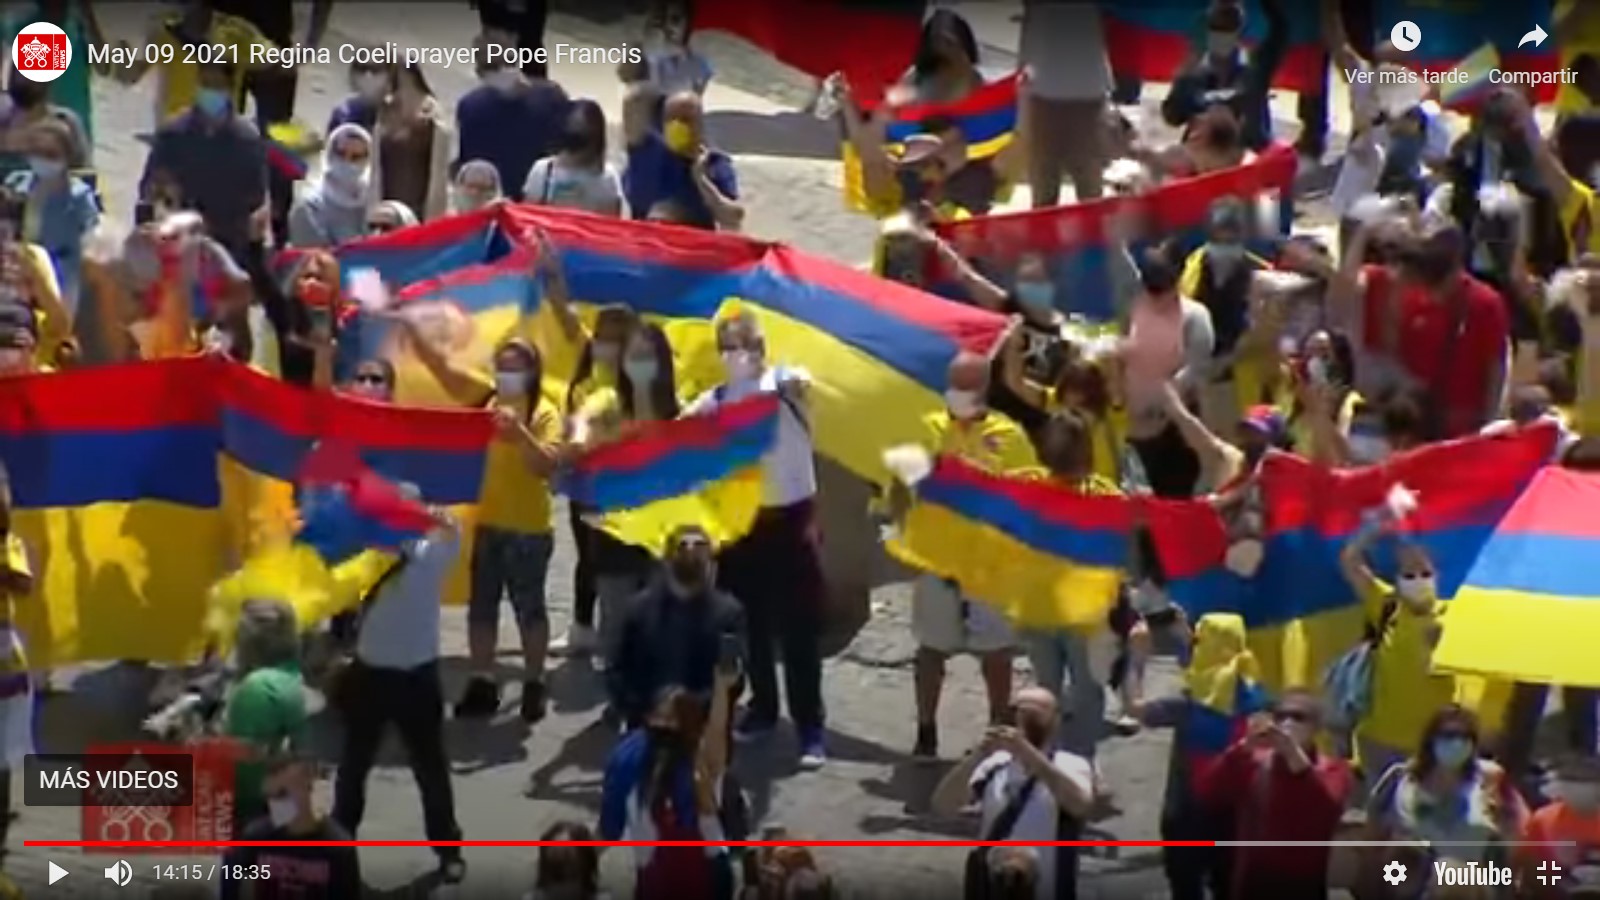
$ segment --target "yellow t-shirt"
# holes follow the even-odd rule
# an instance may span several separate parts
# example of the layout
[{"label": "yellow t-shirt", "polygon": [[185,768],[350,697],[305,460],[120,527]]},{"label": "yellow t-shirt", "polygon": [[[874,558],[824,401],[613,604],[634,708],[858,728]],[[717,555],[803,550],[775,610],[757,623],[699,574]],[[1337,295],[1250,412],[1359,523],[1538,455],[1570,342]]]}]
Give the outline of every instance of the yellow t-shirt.
[{"label": "yellow t-shirt", "polygon": [[[490,445],[485,465],[483,485],[479,499],[478,524],[525,534],[545,534],[551,532],[552,524],[550,489],[548,479],[529,470],[519,443],[497,437]],[[563,425],[557,406],[541,398],[529,426],[537,442],[552,445],[559,443],[562,437]],[[526,400],[515,404],[519,414],[526,414]]]},{"label": "yellow t-shirt", "polygon": [[[1090,421],[1093,459],[1092,463],[1094,476],[1115,485],[1120,484],[1124,442],[1127,431],[1127,411],[1119,406],[1112,406],[1103,418],[1085,414]],[[1064,409],[1056,396],[1055,388],[1046,391],[1048,411],[1053,414]]]},{"label": "yellow t-shirt", "polygon": [[928,437],[926,447],[935,454],[955,456],[976,467],[995,474],[1017,474],[1037,471],[1041,468],[1030,440],[1020,426],[1006,416],[992,413],[972,422],[955,420],[947,410],[926,415],[924,421]]},{"label": "yellow t-shirt", "polygon": [[1372,704],[1367,716],[1357,729],[1360,736],[1407,753],[1416,750],[1428,720],[1441,707],[1455,700],[1455,682],[1453,676],[1430,673],[1434,632],[1439,626],[1446,610],[1444,604],[1435,600],[1431,612],[1418,614],[1399,601],[1391,585],[1378,581],[1360,598],[1367,621],[1378,622],[1384,605],[1393,597],[1398,604],[1382,635],[1373,658]]},{"label": "yellow t-shirt", "polygon": [[[1565,71],[1574,68],[1577,57],[1586,54],[1600,56],[1600,7],[1596,7],[1591,0],[1557,0],[1552,18],[1559,19],[1567,15],[1569,9],[1573,18],[1569,22],[1571,34],[1560,45],[1560,68]],[[1561,84],[1555,100],[1555,109],[1563,114],[1585,112],[1594,106],[1576,84]]]},{"label": "yellow t-shirt", "polygon": [[[8,533],[4,540],[5,568],[10,572],[25,578],[32,578],[33,574],[26,547],[20,537],[14,533]],[[27,666],[19,640],[10,640],[0,644],[0,675],[10,675],[27,671]],[[0,627],[10,628],[14,602],[23,598],[0,590]]]},{"label": "yellow t-shirt", "polygon": [[[1294,453],[1310,458],[1314,435],[1314,430],[1303,413],[1293,417],[1288,426],[1289,435],[1293,443]],[[1348,436],[1355,411],[1363,401],[1358,392],[1352,390],[1347,392],[1338,414],[1336,423],[1339,433]],[[1292,404],[1285,411],[1292,410]]]},{"label": "yellow t-shirt", "polygon": [[[167,17],[152,36],[157,47],[172,47],[172,60],[165,60],[165,49],[153,61],[158,71],[158,114],[162,123],[187,111],[194,103],[199,88],[197,60],[189,57],[188,52],[172,32],[177,17]],[[236,101],[242,93],[244,79],[251,66],[252,47],[272,48],[276,46],[246,20],[223,13],[215,13],[206,41],[209,48],[220,46],[231,48],[225,55],[225,61],[233,65],[235,72],[234,96]]]},{"label": "yellow t-shirt", "polygon": [[1576,258],[1587,252],[1600,252],[1600,224],[1593,189],[1576,179],[1570,179],[1570,191],[1559,212],[1563,231],[1570,257]]}]

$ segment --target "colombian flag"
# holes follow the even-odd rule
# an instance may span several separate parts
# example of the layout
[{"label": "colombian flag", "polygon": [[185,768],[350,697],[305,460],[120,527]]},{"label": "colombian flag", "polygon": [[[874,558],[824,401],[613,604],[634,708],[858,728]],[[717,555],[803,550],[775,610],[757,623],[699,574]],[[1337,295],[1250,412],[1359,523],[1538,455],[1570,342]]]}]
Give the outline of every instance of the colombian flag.
[{"label": "colombian flag", "polygon": [[819,79],[840,71],[867,95],[897,81],[917,50],[927,0],[809,0],[801,10],[785,0],[694,0],[691,25],[694,30],[726,31],[754,44],[787,65]]},{"label": "colombian flag", "polygon": [[781,399],[769,393],[724,406],[711,413],[647,425],[636,435],[591,449],[565,472],[558,486],[565,495],[600,515],[600,526],[623,541],[659,554],[674,528],[688,524],[702,525],[717,545],[733,542],[750,530],[762,501],[762,460],[776,439]]},{"label": "colombian flag", "polygon": [[[886,145],[891,155],[895,154],[906,139],[923,131],[922,123],[935,117],[952,120],[965,138],[968,159],[974,161],[993,158],[1014,140],[1017,127],[1019,76],[1014,74],[986,85],[959,101],[943,104],[918,104],[889,108],[885,135]],[[845,197],[848,208],[858,211],[884,214],[881,204],[866,195],[860,159],[853,145],[847,139],[841,146]]]},{"label": "colombian flag", "polygon": [[[1261,663],[1262,681],[1270,687],[1316,685],[1331,662],[1362,639],[1363,613],[1339,566],[1339,554],[1362,526],[1364,512],[1383,505],[1390,488],[1400,483],[1417,494],[1421,508],[1409,518],[1407,539],[1425,546],[1437,569],[1440,596],[1454,595],[1493,529],[1553,451],[1555,428],[1536,427],[1508,436],[1478,437],[1429,446],[1396,457],[1382,465],[1350,470],[1329,470],[1288,454],[1271,454],[1263,461],[1257,478],[1264,516],[1264,562],[1253,578],[1243,579],[1220,565],[1228,543],[1221,520],[1203,501],[1151,503],[1149,522],[1170,594],[1194,620],[1211,611],[1242,614],[1250,630],[1250,647]],[[1378,574],[1393,577],[1395,544],[1391,541],[1376,544],[1372,564]]]},{"label": "colombian flag", "polygon": [[33,664],[44,667],[83,660],[118,659],[181,660],[198,653],[207,592],[229,558],[217,472],[221,430],[213,393],[206,388],[217,367],[206,360],[187,359],[157,363],[135,363],[0,380],[0,458],[8,467],[13,498],[13,530],[27,546],[37,579],[33,597],[13,609]]},{"label": "colombian flag", "polygon": [[1488,537],[1456,595],[1433,661],[1439,668],[1529,682],[1600,688],[1600,658],[1595,654],[1594,635],[1600,632],[1600,568],[1595,567],[1600,535],[1594,512],[1600,499],[1600,476],[1547,466],[1539,472]]},{"label": "colombian flag", "polygon": [[[1527,3],[1508,3],[1495,0],[1375,0],[1376,40],[1385,41],[1394,22],[1414,21],[1422,33],[1422,44],[1408,56],[1407,63],[1425,72],[1440,73],[1453,71],[1479,52],[1486,40],[1498,54],[1498,67],[1505,71],[1555,74],[1559,68],[1559,56],[1554,40],[1546,40],[1541,48],[1530,44],[1519,49],[1518,43],[1535,23],[1552,23],[1553,3],[1549,0],[1533,0]],[[1540,85],[1534,93],[1538,102],[1552,102],[1559,85],[1554,83]]]},{"label": "colombian flag", "polygon": [[[1208,0],[1102,0],[1107,51],[1113,71],[1147,81],[1170,82],[1203,45]],[[1276,70],[1273,83],[1276,88],[1305,93],[1320,93],[1325,89],[1327,64],[1317,3],[1282,0],[1288,23],[1288,45],[1284,59]],[[1267,18],[1260,0],[1244,0],[1246,16],[1243,39],[1247,47],[1256,48],[1267,37]]]},{"label": "colombian flag", "polygon": [[[711,321],[727,301],[735,300],[759,317],[767,334],[769,363],[804,368],[816,377],[809,398],[819,450],[862,477],[884,484],[882,448],[914,442],[921,436],[921,417],[942,407],[948,361],[960,350],[988,353],[1007,327],[1003,316],[938,297],[778,245],[742,237],[654,223],[621,220],[551,207],[505,205],[483,212],[437,220],[338,248],[343,271],[372,266],[403,291],[414,282],[444,276],[454,268],[497,262],[519,247],[532,253],[535,232],[543,231],[557,251],[577,313],[589,320],[599,306],[621,304],[664,328],[673,347],[680,396],[689,399],[723,380]],[[571,350],[544,336],[541,299],[510,288],[501,305],[530,304],[536,321],[527,325],[547,361],[546,393],[562,394],[572,371]],[[371,316],[357,315],[358,328],[368,328]],[[483,313],[470,316],[476,328]]]},{"label": "colombian flag", "polygon": [[[1275,143],[1249,162],[1235,168],[1164,184],[1139,197],[1115,197],[1045,209],[998,214],[937,225],[937,230],[966,257],[978,259],[991,271],[1012,271],[1023,254],[1044,256],[1056,283],[1058,297],[1065,298],[1065,312],[1080,314],[1090,321],[1106,322],[1116,318],[1109,254],[1118,247],[1113,241],[1115,221],[1131,222],[1133,253],[1158,240],[1175,240],[1186,253],[1204,242],[1209,207],[1218,199],[1229,196],[1256,202],[1276,216],[1278,228],[1286,230],[1294,217],[1293,189],[1298,157],[1291,146]],[[1271,236],[1263,234],[1251,243],[1256,252],[1271,253]]]},{"label": "colombian flag", "polygon": [[1103,623],[1115,601],[1127,563],[1135,507],[1127,497],[1091,495],[1046,481],[989,474],[952,456],[938,457],[930,474],[915,486],[915,501],[907,512],[898,536],[888,545],[891,553],[910,566],[959,583],[963,594],[993,606],[1022,627],[1046,629]]}]

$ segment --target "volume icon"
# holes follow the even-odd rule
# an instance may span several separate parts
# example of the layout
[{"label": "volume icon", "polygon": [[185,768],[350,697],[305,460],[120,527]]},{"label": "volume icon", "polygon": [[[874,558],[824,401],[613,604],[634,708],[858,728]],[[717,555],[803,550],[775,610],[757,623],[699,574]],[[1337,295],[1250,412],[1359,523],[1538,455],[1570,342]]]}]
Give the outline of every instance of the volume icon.
[{"label": "volume icon", "polygon": [[132,868],[125,860],[118,860],[115,864],[104,869],[105,878],[114,882],[120,887],[129,885],[132,877]]}]

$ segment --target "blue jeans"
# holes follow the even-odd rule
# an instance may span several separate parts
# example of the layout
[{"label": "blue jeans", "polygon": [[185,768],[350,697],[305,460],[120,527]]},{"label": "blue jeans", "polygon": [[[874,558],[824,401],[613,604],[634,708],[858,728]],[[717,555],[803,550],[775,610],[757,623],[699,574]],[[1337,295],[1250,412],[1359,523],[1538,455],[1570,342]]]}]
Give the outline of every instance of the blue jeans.
[{"label": "blue jeans", "polygon": [[1022,638],[1037,683],[1057,696],[1063,719],[1057,743],[1062,750],[1093,760],[1097,742],[1103,731],[1106,702],[1104,686],[1095,680],[1090,670],[1088,640],[1078,632],[1060,630],[1050,632],[1028,631],[1023,633]]}]

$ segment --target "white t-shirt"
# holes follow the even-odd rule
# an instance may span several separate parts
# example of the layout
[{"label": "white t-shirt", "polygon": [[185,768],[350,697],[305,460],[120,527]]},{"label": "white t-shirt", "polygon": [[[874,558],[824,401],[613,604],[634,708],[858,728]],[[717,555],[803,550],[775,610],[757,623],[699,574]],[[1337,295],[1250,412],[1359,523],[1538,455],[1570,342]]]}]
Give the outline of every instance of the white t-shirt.
[{"label": "white t-shirt", "polygon": [[[813,445],[809,421],[801,421],[792,401],[784,400],[780,407],[777,439],[763,461],[764,496],[763,506],[769,508],[785,507],[812,498],[817,490]],[[729,384],[701,395],[685,410],[686,414],[702,414],[715,410],[724,402],[736,402],[760,392],[776,392],[781,380],[796,379],[807,383],[809,379],[802,370],[769,367],[758,380],[745,384]]]},{"label": "white t-shirt", "polygon": [[1030,75],[1029,89],[1040,98],[1054,100],[1102,100],[1110,93],[1112,85],[1101,12],[1098,4],[1076,0],[1031,0],[1025,4],[1020,53]]},{"label": "white t-shirt", "polygon": [[572,168],[560,163],[557,157],[547,157],[538,161],[531,167],[523,188],[523,195],[526,202],[557,207],[577,209],[604,215],[620,215],[626,218],[627,212],[620,179],[614,167],[606,163],[599,171]]},{"label": "white t-shirt", "polygon": [[[1027,773],[1008,751],[998,751],[979,764],[969,782],[973,796],[981,805],[980,839],[988,839],[995,821],[1028,779]],[[1011,841],[1058,841],[1058,808],[1053,795],[1044,784],[1036,782],[1011,832],[995,839]],[[1093,790],[1093,771],[1089,760],[1057,749],[1052,757],[1053,766],[1087,793]],[[1051,900],[1055,895],[1055,847],[1039,847],[1038,851],[1038,876],[1035,893],[1037,900]]]}]

